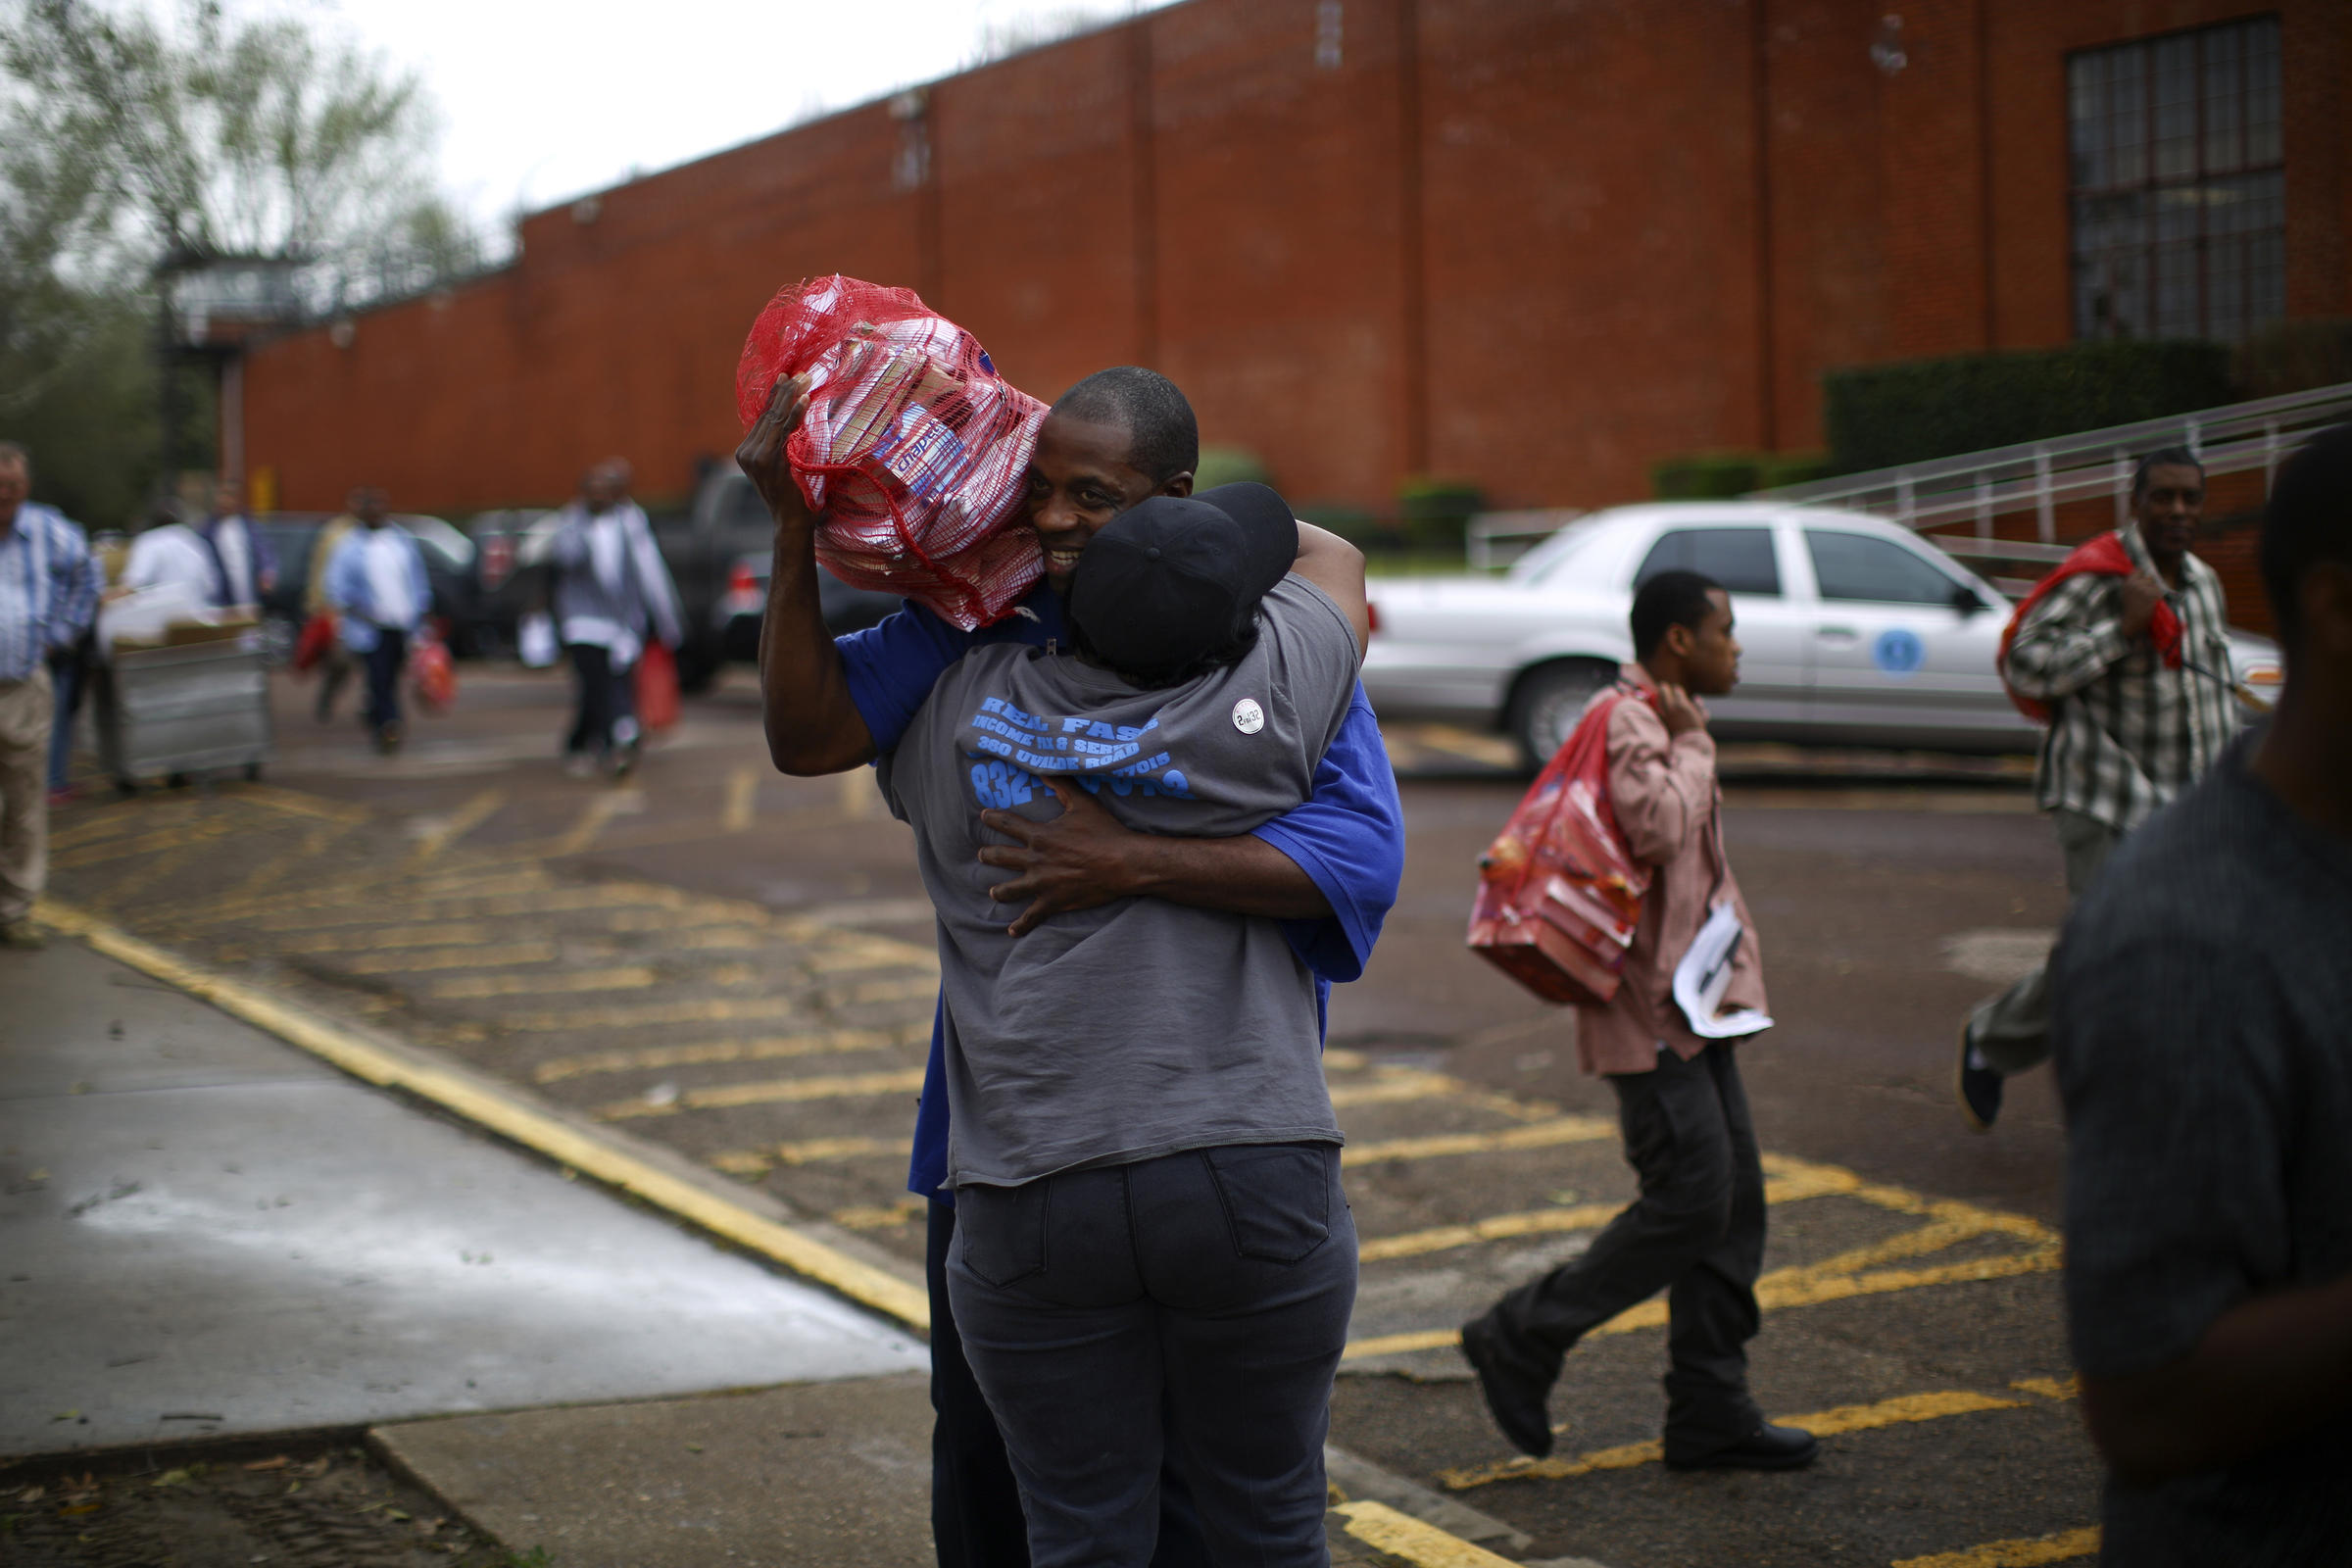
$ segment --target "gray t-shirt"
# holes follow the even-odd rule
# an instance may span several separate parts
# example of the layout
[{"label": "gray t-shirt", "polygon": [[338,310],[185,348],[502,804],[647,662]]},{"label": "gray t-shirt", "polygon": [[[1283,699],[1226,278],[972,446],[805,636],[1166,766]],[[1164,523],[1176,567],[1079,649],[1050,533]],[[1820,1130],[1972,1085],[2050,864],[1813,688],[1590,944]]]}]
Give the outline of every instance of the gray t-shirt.
[{"label": "gray t-shirt", "polygon": [[[2262,1292],[2323,1283],[2352,1270],[2352,848],[2306,825],[2244,768],[2257,735],[2241,736],[2200,784],[2121,845],[2069,921],[2055,960],[2053,1041],[2068,1128],[2066,1293],[2076,1360],[2086,1375],[2117,1376],[2158,1367],[2188,1355],[2220,1313]],[[2108,1487],[2102,1561],[2112,1565],[2342,1562],[2352,1544],[2352,1409],[2318,1428],[2237,1465],[2148,1488]]]},{"label": "gray t-shirt", "polygon": [[1184,837],[1243,835],[1302,802],[1352,697],[1359,652],[1348,620],[1320,590],[1293,575],[1265,596],[1255,649],[1237,664],[1174,689],[1140,692],[1072,655],[1008,644],[978,647],[944,674],[882,767],[882,791],[913,829],[919,868],[938,912],[950,1129],[948,1185],[1014,1185],[1079,1165],[1132,1162],[1187,1149],[1235,1144],[1341,1140],[1321,1072],[1315,985],[1275,922],[1136,898],[1053,917],[1018,940],[1005,933],[1019,906],[993,903],[986,891],[1011,875],[977,860],[984,844],[1011,842],[979,822],[983,806],[1045,821],[1060,811],[1041,775],[1085,788],[1128,828]]}]

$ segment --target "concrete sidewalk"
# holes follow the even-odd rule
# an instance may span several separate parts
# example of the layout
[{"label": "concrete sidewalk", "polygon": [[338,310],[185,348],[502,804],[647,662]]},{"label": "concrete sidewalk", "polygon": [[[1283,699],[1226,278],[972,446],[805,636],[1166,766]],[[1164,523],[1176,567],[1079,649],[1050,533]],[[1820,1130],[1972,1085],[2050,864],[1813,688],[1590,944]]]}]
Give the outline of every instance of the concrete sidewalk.
[{"label": "concrete sidewalk", "polygon": [[0,965],[0,1457],[85,1453],[280,1434],[370,1433],[379,1450],[517,1551],[544,1544],[558,1564],[928,1562],[926,1350],[895,1328],[338,1072],[197,1001],[70,942]]}]

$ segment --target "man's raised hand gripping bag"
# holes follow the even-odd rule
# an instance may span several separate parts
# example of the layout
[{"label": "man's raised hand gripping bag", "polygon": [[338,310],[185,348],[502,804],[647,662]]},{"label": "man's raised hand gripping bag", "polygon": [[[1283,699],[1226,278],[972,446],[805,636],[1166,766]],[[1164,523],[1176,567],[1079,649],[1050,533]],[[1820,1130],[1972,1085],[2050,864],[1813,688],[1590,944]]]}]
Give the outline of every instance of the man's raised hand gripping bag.
[{"label": "man's raised hand gripping bag", "polygon": [[1047,406],[1004,381],[972,334],[929,310],[914,292],[831,274],[779,291],[751,328],[738,368],[739,416],[747,429],[759,418],[779,376],[811,375],[809,409],[786,447],[793,473],[811,510],[822,517],[814,552],[826,567],[850,585],[911,597],[966,631],[1003,617],[1043,574],[1035,533],[1018,522],[1030,458]]},{"label": "man's raised hand gripping bag", "polygon": [[1618,702],[1644,698],[1621,686],[1592,705],[1571,736],[1544,769],[1480,861],[1481,876],[1468,932],[1468,946],[1543,1000],[1585,1006],[1605,1006],[1617,989],[1653,869],[1635,858],[1616,824],[1608,798],[1606,740],[1609,717]]}]

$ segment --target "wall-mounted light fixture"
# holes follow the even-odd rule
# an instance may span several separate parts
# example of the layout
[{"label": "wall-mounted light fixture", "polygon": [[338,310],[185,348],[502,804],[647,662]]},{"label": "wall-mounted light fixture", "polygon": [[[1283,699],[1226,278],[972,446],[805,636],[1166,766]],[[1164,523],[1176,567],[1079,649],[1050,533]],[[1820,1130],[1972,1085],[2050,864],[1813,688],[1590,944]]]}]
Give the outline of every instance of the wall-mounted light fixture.
[{"label": "wall-mounted light fixture", "polygon": [[356,340],[356,324],[346,317],[335,320],[329,326],[327,335],[330,344],[339,350],[348,350]]},{"label": "wall-mounted light fixture", "polygon": [[927,183],[931,170],[932,153],[928,127],[928,91],[916,86],[898,93],[889,100],[888,108],[891,118],[900,123],[900,144],[893,168],[893,185],[900,190],[913,190]]}]

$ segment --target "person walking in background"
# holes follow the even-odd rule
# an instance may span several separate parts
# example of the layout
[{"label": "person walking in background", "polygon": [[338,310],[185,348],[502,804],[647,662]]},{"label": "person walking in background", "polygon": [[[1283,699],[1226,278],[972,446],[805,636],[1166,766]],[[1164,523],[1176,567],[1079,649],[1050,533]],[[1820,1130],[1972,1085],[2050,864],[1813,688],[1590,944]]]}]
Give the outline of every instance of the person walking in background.
[{"label": "person walking in background", "polygon": [[[2053,709],[2037,764],[2036,803],[2055,819],[2070,900],[2082,896],[2119,841],[2205,773],[2236,729],[2224,591],[2217,573],[2191,554],[2204,501],[2204,471],[2191,452],[2172,447],[2149,454],[2138,465],[2132,494],[2132,522],[2115,535],[2132,570],[2129,576],[2069,563],[2025,614],[2001,671],[2011,690]],[[2004,1079],[2048,1059],[2047,965],[1976,1006],[1962,1027],[1954,1088],[1964,1118],[1975,1131],[1989,1131],[2001,1107]]]},{"label": "person walking in background", "polygon": [[1656,867],[1614,997],[1605,1008],[1577,1008],[1577,1047],[1584,1070],[1605,1076],[1617,1099],[1627,1156],[1640,1177],[1640,1198],[1609,1224],[1578,1259],[1513,1292],[1462,1330],[1461,1343],[1497,1428],[1521,1451],[1541,1457],[1554,1445],[1546,1401],[1568,1351],[1586,1333],[1665,1289],[1670,1318],[1664,1462],[1672,1469],[1792,1469],[1811,1463],[1819,1446],[1808,1432],[1769,1425],[1747,1391],[1745,1344],[1760,1326],[1754,1288],[1767,1234],[1763,1171],[1731,1038],[1685,1016],[1673,995],[1675,971],[1715,910],[1728,905],[1740,924],[1718,1018],[1766,1006],[1755,932],[1723,850],[1714,747],[1699,697],[1727,695],[1737,684],[1740,653],[1728,592],[1697,572],[1665,571],[1639,588],[1630,615],[1637,660],[1595,703],[1614,701],[1606,721],[1608,804],[1633,855]]},{"label": "person walking in background", "polygon": [[324,598],[340,616],[342,644],[366,665],[368,689],[367,723],[380,753],[395,751],[403,737],[398,688],[411,638],[430,607],[430,588],[421,554],[412,536],[384,516],[380,491],[369,491],[374,503],[361,514],[361,526],[344,538],[327,566]]},{"label": "person walking in background", "polygon": [[255,609],[276,584],[277,566],[273,552],[252,520],[242,514],[238,485],[224,479],[216,485],[208,518],[196,531],[213,559],[216,575],[213,603],[224,608]]},{"label": "person walking in background", "polygon": [[[312,543],[304,604],[305,620],[334,613],[325,592],[328,568],[342,543],[368,518],[381,519],[385,514],[386,498],[382,490],[361,485],[347,493],[346,511],[322,524]],[[318,660],[319,687],[315,708],[316,719],[322,724],[331,719],[334,703],[356,664],[338,637],[329,637],[321,645]]]},{"label": "person walking in background", "polygon": [[28,916],[45,886],[48,801],[44,792],[44,772],[53,742],[53,700],[49,661],[73,647],[92,621],[100,587],[99,570],[80,529],[52,508],[29,502],[30,455],[16,443],[0,443],[0,947],[33,949],[43,945]]},{"label": "person walking in background", "polygon": [[2209,775],[2124,844],[2072,914],[2053,959],[2051,1039],[2067,1128],[2065,1297],[2086,1425],[2108,1468],[2100,1560],[2114,1568],[2341,1563],[2352,1548],[2352,969],[2344,960],[2352,919],[2352,425],[2325,430],[2280,466],[2268,504],[2259,561],[2284,651],[2285,682],[2274,718],[2227,748]]},{"label": "person walking in background", "polygon": [[576,714],[565,741],[566,772],[586,777],[600,760],[618,778],[633,768],[641,743],[631,681],[649,631],[673,651],[683,640],[677,596],[642,510],[627,495],[632,470],[624,461],[612,458],[583,475],[581,495],[563,509],[551,548],[554,618],[576,678]]},{"label": "person walking in background", "polygon": [[173,587],[184,592],[192,610],[213,605],[218,578],[210,551],[196,530],[187,524],[185,511],[178,501],[167,497],[157,500],[149,510],[145,525],[131,541],[120,587],[135,592]]}]

